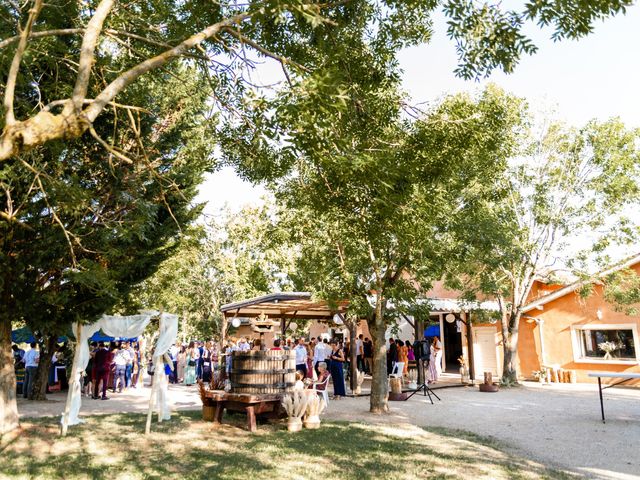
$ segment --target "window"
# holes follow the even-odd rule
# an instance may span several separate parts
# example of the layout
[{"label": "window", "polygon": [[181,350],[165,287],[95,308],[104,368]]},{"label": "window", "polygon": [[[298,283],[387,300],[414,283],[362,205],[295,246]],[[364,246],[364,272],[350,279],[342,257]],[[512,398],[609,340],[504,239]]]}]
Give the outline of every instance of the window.
[{"label": "window", "polygon": [[636,338],[636,331],[635,326],[629,325],[591,325],[589,326],[577,326],[573,328],[574,332],[574,354],[576,361],[588,362],[637,363]]}]

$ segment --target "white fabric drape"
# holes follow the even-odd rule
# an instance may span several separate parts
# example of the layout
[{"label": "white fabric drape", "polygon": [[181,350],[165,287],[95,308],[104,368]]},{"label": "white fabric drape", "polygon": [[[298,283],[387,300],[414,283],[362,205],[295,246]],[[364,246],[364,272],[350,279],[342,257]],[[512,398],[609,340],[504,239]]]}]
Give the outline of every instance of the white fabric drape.
[{"label": "white fabric drape", "polygon": [[[164,357],[175,340],[178,328],[178,316],[173,314],[162,314],[160,319],[159,332],[159,336],[155,348],[153,356],[153,360],[155,368],[154,373],[154,382],[158,382],[158,387],[156,391],[155,405],[159,421],[171,419],[170,410],[167,400],[167,388],[168,382],[164,367]],[[174,365],[171,365],[172,370]]]},{"label": "white fabric drape", "polygon": [[[90,357],[88,340],[91,336],[101,329],[107,336],[130,338],[141,336],[153,316],[159,313],[150,311],[142,314],[129,316],[112,316],[104,315],[94,323],[89,325],[76,324],[73,329],[78,343],[77,343],[69,386],[69,390],[65,412],[62,417],[63,430],[66,430],[66,425],[75,425],[83,422],[78,416],[81,405],[81,374],[86,369]],[[158,339],[154,356],[164,354],[174,342],[177,334],[178,324],[178,315],[163,313],[160,318],[160,334]],[[169,408],[166,401],[166,382],[160,381],[158,390],[163,390],[162,394],[158,393],[158,400],[156,404],[162,413],[162,419],[170,418]],[[161,368],[163,377],[165,372]]]}]

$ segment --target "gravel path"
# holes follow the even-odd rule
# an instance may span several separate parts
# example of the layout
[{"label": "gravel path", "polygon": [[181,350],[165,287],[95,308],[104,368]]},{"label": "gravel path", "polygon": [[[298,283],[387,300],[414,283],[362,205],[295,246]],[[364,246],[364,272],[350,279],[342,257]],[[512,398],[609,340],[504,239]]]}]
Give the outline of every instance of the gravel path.
[{"label": "gravel path", "polygon": [[[618,388],[605,390],[605,409],[607,424],[601,424],[597,388],[593,385],[575,385],[565,384],[541,386],[535,383],[527,383],[523,387],[502,390],[496,394],[482,393],[473,388],[447,388],[436,391],[443,401],[431,405],[426,398],[418,394],[407,402],[392,402],[390,415],[374,416],[368,413],[368,398],[349,398],[330,402],[326,415],[327,419],[381,423],[394,426],[411,425],[452,428],[465,430],[496,439],[509,451],[555,467],[564,469],[588,478],[609,479],[640,479],[640,390]],[[83,398],[82,415],[122,412],[144,412],[148,407],[149,389],[145,388],[112,395],[110,400],[104,401]],[[57,393],[50,396],[51,400],[44,402],[19,401],[20,417],[61,415],[67,395]],[[199,409],[201,404],[196,387],[169,386],[169,397],[176,409]]]},{"label": "gravel path", "polygon": [[597,386],[564,384],[540,386],[534,382],[522,387],[502,390],[498,393],[482,393],[472,388],[453,388],[436,391],[443,401],[431,405],[425,397],[416,395],[407,402],[391,402],[391,415],[374,417],[367,412],[368,402],[355,399],[346,399],[330,403],[327,417],[349,421],[358,420],[398,424],[407,423],[414,425],[462,429],[496,439],[512,452],[589,478],[610,479],[640,479],[640,390],[615,388],[604,391],[606,424],[601,423]]}]

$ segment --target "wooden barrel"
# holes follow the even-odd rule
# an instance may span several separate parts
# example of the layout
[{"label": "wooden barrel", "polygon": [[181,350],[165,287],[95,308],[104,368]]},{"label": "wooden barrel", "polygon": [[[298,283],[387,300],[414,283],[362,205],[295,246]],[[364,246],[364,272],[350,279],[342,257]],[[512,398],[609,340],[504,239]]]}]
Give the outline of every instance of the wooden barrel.
[{"label": "wooden barrel", "polygon": [[295,353],[282,350],[274,350],[272,351],[264,351],[232,352],[232,361],[229,375],[232,393],[253,393],[258,394],[283,393],[292,391],[295,381]]}]

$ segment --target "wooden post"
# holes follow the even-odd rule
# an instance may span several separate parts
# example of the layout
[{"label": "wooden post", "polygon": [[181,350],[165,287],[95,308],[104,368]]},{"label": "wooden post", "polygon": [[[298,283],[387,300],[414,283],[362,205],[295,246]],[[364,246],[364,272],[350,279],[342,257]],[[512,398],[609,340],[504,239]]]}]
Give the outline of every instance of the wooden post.
[{"label": "wooden post", "polygon": [[76,386],[79,382],[78,375],[79,375],[78,368],[78,346],[80,345],[82,329],[80,322],[76,322],[74,334],[76,338],[76,344],[74,358],[71,375],[71,381],[69,384],[68,394],[62,421],[61,435],[65,436],[68,430],[70,409],[73,393],[75,390]]},{"label": "wooden post", "polygon": [[246,407],[247,422],[248,430],[251,432],[256,432],[257,430],[256,418],[255,411],[255,407],[252,405]]},{"label": "wooden post", "polygon": [[[223,313],[221,328],[220,337],[220,350],[221,354],[224,351],[225,347],[226,339],[226,335],[228,328],[228,319],[225,313]],[[237,311],[236,314],[237,316]]]},{"label": "wooden post", "polygon": [[154,370],[153,381],[149,403],[149,407],[147,417],[145,432],[146,435],[150,434],[151,423],[156,394],[160,377],[158,373],[160,370],[158,363],[162,356],[154,356],[153,358]]}]

